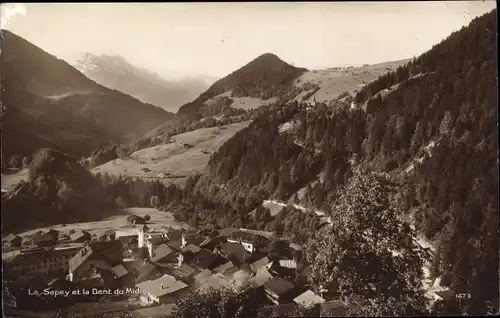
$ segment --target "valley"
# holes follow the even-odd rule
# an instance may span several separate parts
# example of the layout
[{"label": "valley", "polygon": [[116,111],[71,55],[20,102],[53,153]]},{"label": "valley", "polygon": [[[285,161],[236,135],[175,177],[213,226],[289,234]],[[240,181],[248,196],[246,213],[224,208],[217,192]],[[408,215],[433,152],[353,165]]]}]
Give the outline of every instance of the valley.
[{"label": "valley", "polygon": [[[175,84],[150,71],[131,65],[123,56],[86,53],[83,60],[72,66],[6,30],[6,43],[15,43],[6,56],[2,73],[2,97],[7,106],[2,125],[2,260],[9,286],[4,293],[13,299],[12,314],[17,310],[57,311],[64,317],[63,306],[81,318],[91,307],[93,314],[156,314],[165,308],[174,317],[252,317],[266,309],[280,316],[395,316],[491,315],[499,311],[498,206],[497,45],[492,33],[496,25],[496,9],[476,18],[416,58],[313,70],[294,65],[269,52],[259,55],[211,85]],[[111,288],[137,290],[137,295],[73,298],[63,302],[24,295],[30,285],[56,289]]]}]

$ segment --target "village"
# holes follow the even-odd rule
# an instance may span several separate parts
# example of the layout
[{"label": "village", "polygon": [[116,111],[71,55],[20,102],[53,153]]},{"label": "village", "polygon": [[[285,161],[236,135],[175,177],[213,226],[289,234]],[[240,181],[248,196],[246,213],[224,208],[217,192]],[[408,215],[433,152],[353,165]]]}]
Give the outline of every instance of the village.
[{"label": "village", "polygon": [[267,310],[281,311],[280,315],[298,308],[317,309],[317,315],[342,315],[343,308],[338,302],[330,301],[336,297],[327,293],[318,295],[309,288],[307,278],[309,268],[301,265],[302,247],[278,238],[271,232],[232,228],[220,229],[210,225],[197,229],[156,228],[144,218],[131,214],[126,217],[127,228],[97,230],[71,230],[67,233],[50,229],[23,236],[10,234],[2,239],[3,250],[2,257],[4,276],[4,305],[15,311],[56,312],[55,317],[107,317],[106,313],[113,317],[141,317],[140,311],[149,310],[145,317],[169,317],[176,301],[193,290],[247,287],[262,298],[259,305]]}]

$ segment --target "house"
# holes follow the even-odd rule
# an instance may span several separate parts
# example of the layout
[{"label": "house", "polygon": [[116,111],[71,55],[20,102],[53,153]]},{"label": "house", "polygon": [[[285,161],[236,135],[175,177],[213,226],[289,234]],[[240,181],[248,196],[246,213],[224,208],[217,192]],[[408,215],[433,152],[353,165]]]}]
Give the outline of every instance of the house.
[{"label": "house", "polygon": [[138,243],[139,230],[135,229],[128,229],[126,230],[117,230],[115,233],[115,239],[120,241],[121,242],[123,247],[127,248],[137,247]]},{"label": "house", "polygon": [[111,270],[114,276],[114,279],[117,280],[122,287],[130,287],[134,285],[134,278],[132,274],[121,264],[117,264],[119,265],[114,266]]},{"label": "house", "polygon": [[26,237],[26,238],[30,245],[37,247],[41,247],[54,245],[57,243],[59,236],[59,232],[52,229],[47,230],[43,231],[38,231]]},{"label": "house", "polygon": [[201,248],[193,244],[189,244],[181,250],[181,263],[191,261],[197,253],[201,251]]},{"label": "house", "polygon": [[264,283],[263,285],[267,298],[276,305],[290,302],[294,297],[293,293],[296,289],[295,285],[289,281],[279,276],[276,276]]},{"label": "house", "polygon": [[18,254],[11,258],[4,260],[4,270],[16,277],[19,276],[27,276],[40,274],[57,273],[66,273],[68,270],[68,261],[81,249],[81,245],[64,247],[44,249],[39,249],[23,250]]},{"label": "house", "polygon": [[227,242],[227,238],[224,236],[219,236],[221,235],[214,237],[208,237],[202,242],[198,245],[202,248],[205,248],[209,250],[212,250],[217,247],[222,245]]},{"label": "house", "polygon": [[219,266],[214,269],[213,272],[218,273],[223,275],[227,272],[234,272],[238,270],[238,266],[237,268],[231,261],[226,262],[226,263]]},{"label": "house", "polygon": [[233,262],[234,265],[239,266],[244,263],[246,259],[250,256],[251,256],[251,253],[246,250],[243,246],[237,243],[229,242],[227,242],[222,245],[220,249],[216,249],[216,252],[220,253],[223,256],[229,259]]},{"label": "house", "polygon": [[154,249],[159,245],[163,243],[168,241],[168,233],[164,231],[156,231],[150,228],[146,225],[139,229],[138,238],[138,248],[147,248],[149,257],[152,257]]},{"label": "house", "polygon": [[292,279],[295,277],[296,273],[296,268],[297,264],[292,260],[278,260],[280,261],[275,261],[268,263],[270,264],[265,265],[271,274],[281,276],[285,278]]},{"label": "house", "polygon": [[78,281],[80,278],[85,276],[94,268],[109,270],[122,262],[122,248],[119,241],[109,241],[105,242],[98,242],[84,247],[69,260],[69,277],[70,281]]},{"label": "house", "polygon": [[258,234],[254,234],[239,230],[239,231],[231,233],[227,238],[227,242],[241,244],[250,254],[256,251],[260,248],[268,245],[269,239],[263,236]]},{"label": "house", "polygon": [[153,253],[153,257],[151,259],[152,262],[157,263],[170,263],[177,262],[177,253],[175,253],[173,249],[168,246],[169,245],[162,244],[155,249]]},{"label": "house", "polygon": [[206,239],[204,237],[199,235],[195,233],[183,233],[181,239],[181,248],[182,248],[190,244],[192,244],[198,246]]},{"label": "house", "polygon": [[256,273],[263,267],[264,267],[269,264],[270,261],[268,257],[264,257],[250,264],[250,267],[253,272]]},{"label": "house", "polygon": [[134,278],[135,282],[138,283],[148,280],[156,279],[160,277],[164,274],[164,270],[160,267],[156,266],[147,260],[136,260],[132,262],[127,262],[123,264],[125,268]]},{"label": "house", "polygon": [[198,269],[203,270],[207,269],[212,270],[228,261],[223,257],[221,255],[215,254],[205,249],[201,249],[198,253],[197,252],[189,262],[189,264]]},{"label": "house", "polygon": [[93,268],[98,267],[96,268],[111,269],[113,266],[101,255],[93,250],[91,246],[87,246],[82,249],[74,256],[69,260],[69,281],[75,282],[79,280],[87,275],[91,272]]},{"label": "house", "polygon": [[91,235],[89,232],[81,230],[77,230],[72,233],[69,234],[69,237],[70,241],[79,243],[83,242],[90,241],[92,236]]},{"label": "house", "polygon": [[2,245],[4,248],[13,247],[20,247],[22,243],[23,239],[23,238],[14,234],[10,234],[2,238]]},{"label": "house", "polygon": [[269,272],[266,267],[262,267],[256,274],[255,276],[248,280],[248,282],[252,287],[257,288],[261,287],[267,282],[272,279],[273,279],[274,276],[270,273]]},{"label": "house", "polygon": [[293,299],[294,302],[298,305],[306,309],[309,309],[317,305],[317,304],[321,304],[325,302],[325,299],[324,299],[316,294],[312,291],[308,290]]},{"label": "house", "polygon": [[169,275],[165,275],[155,280],[149,280],[136,285],[141,291],[141,295],[140,298],[142,303],[147,304],[161,304],[170,303],[178,299],[183,295],[189,290],[188,285],[181,281],[176,280],[175,278]]},{"label": "house", "polygon": [[187,264],[183,264],[178,267],[172,270],[171,275],[181,280],[186,282],[191,281],[193,277],[197,274],[198,274],[198,270],[191,266]]}]

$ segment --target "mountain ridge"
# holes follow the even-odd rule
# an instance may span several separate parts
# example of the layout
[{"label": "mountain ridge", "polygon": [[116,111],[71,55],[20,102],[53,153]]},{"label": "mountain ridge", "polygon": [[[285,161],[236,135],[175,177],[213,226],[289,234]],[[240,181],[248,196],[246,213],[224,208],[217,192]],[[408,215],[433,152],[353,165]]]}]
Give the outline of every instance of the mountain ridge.
[{"label": "mountain ridge", "polygon": [[[117,142],[125,142],[132,140],[171,118],[173,114],[153,105],[140,102],[132,97],[116,90],[110,90],[88,78],[66,62],[48,53],[19,36],[7,30],[2,30],[2,43],[1,76],[2,100],[5,111],[3,118],[8,123],[2,130],[3,150],[7,156],[17,154],[28,157],[41,145],[39,135],[54,145],[65,144],[73,144],[71,154],[77,156],[87,154],[102,143]],[[33,130],[25,123],[43,120],[50,118],[51,125],[39,122]],[[21,145],[16,142],[16,136],[22,135],[27,144]],[[73,122],[73,127],[67,123]]]},{"label": "mountain ridge", "polygon": [[97,55],[87,52],[73,66],[88,77],[106,87],[124,92],[144,102],[147,102],[162,108],[168,111],[175,112],[183,104],[193,99],[201,92],[209,88],[204,80],[193,78],[178,80],[167,80],[163,78],[155,72],[135,66],[126,60],[123,56],[115,55]]},{"label": "mountain ridge", "polygon": [[308,69],[295,67],[285,62],[273,53],[266,53],[259,56],[225,77],[217,81],[206,91],[198,96],[195,100],[180,107],[177,114],[181,116],[199,114],[200,110],[205,107],[204,103],[209,99],[227,92],[231,92],[231,97],[256,97],[265,100],[277,96],[294,83],[292,82]]}]

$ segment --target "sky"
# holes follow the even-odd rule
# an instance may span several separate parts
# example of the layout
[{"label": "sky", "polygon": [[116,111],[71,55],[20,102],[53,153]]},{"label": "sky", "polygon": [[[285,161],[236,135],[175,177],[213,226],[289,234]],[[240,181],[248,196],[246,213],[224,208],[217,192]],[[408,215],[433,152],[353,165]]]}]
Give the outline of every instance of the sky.
[{"label": "sky", "polygon": [[273,53],[292,65],[314,69],[348,65],[371,64],[414,57],[426,51],[455,31],[468,24],[474,18],[490,11],[496,7],[496,1],[476,1],[383,2],[233,3],[52,3],[2,4],[0,8],[2,28],[8,29],[50,53],[73,64],[87,52],[99,55],[121,55],[132,64],[155,72],[166,79],[179,79],[189,77],[211,77],[220,78],[227,75],[264,53]]}]

